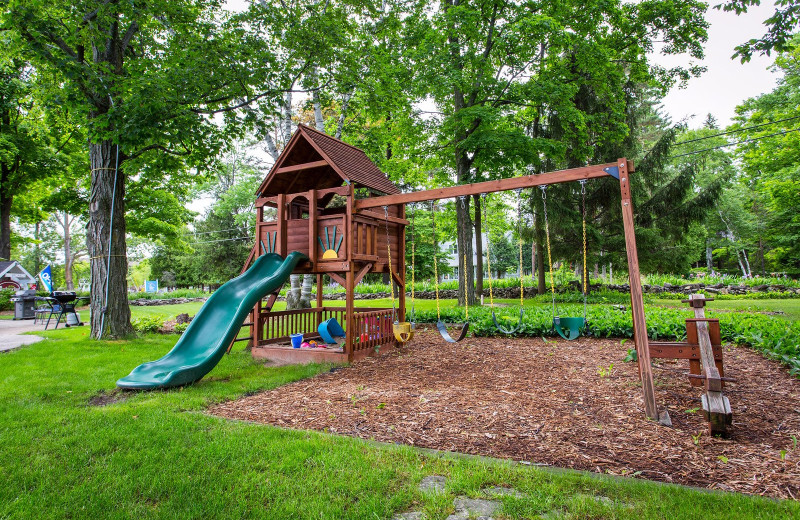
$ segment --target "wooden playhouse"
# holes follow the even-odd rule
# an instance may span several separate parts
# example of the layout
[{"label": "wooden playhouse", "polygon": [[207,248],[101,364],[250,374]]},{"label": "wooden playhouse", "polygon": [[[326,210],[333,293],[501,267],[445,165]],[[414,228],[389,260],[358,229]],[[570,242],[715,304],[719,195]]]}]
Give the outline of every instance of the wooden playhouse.
[{"label": "wooden playhouse", "polygon": [[[244,267],[243,273],[257,256],[270,252],[284,256],[296,250],[311,258],[294,271],[299,274],[316,274],[317,289],[316,304],[307,309],[272,311],[278,293],[258,301],[248,321],[253,357],[293,362],[352,361],[391,347],[395,342],[392,325],[394,320],[404,321],[405,295],[405,207],[402,203],[374,209],[356,209],[355,199],[379,195],[400,194],[399,190],[361,150],[301,124],[258,189],[255,203],[257,218],[255,245]],[[397,285],[398,304],[396,314],[392,308],[354,308],[354,290],[367,273],[388,273]],[[347,332],[343,348],[325,349],[293,349],[289,344],[290,334],[303,333],[305,338],[316,338],[319,324],[334,317]],[[322,290],[325,275],[346,289],[343,305],[323,305]]]}]

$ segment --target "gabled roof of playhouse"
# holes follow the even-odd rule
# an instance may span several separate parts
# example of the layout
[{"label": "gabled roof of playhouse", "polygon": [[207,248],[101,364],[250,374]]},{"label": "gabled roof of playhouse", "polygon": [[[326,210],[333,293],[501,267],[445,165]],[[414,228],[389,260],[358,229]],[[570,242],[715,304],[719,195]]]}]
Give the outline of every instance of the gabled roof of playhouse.
[{"label": "gabled roof of playhouse", "polygon": [[257,191],[258,195],[262,197],[274,196],[281,193],[297,193],[314,189],[325,189],[341,186],[343,182],[348,182],[360,187],[365,187],[384,194],[396,194],[401,192],[376,165],[359,149],[307,126],[300,124],[290,140]]},{"label": "gabled roof of playhouse", "polygon": [[0,261],[0,278],[8,277],[23,283],[30,284],[35,282],[35,278],[16,261]]}]

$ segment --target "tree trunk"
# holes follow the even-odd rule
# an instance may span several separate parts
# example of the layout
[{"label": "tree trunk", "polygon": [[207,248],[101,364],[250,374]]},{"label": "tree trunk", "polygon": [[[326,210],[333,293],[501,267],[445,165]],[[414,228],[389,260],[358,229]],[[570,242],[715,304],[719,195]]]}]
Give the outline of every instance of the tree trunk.
[{"label": "tree trunk", "polygon": [[708,245],[707,244],[706,251],[706,266],[708,270],[709,274],[714,274],[713,257],[713,252],[712,248]]},{"label": "tree trunk", "polygon": [[[130,310],[128,305],[125,206],[125,177],[122,171],[115,172],[117,149],[110,139],[90,144],[91,190],[87,238],[89,254],[91,261],[91,337],[97,339],[102,337],[119,338],[130,335],[134,332],[130,322]],[[116,176],[116,194],[114,192]],[[112,238],[109,244],[109,232]]]},{"label": "tree trunk", "polygon": [[34,269],[37,277],[41,270],[41,262],[39,241],[40,227],[40,222],[37,221],[34,226],[34,239],[36,243],[34,253]]},{"label": "tree trunk", "polygon": [[301,308],[311,308],[311,296],[314,280],[315,282],[316,275],[312,274],[305,274],[303,277],[303,281],[301,290],[300,295],[300,302]]},{"label": "tree trunk", "polygon": [[63,216],[64,242],[65,266],[65,284],[68,291],[74,291],[73,266],[74,259],[72,254],[70,229],[71,225],[70,215],[64,211]]},{"label": "tree trunk", "polygon": [[294,310],[302,308],[300,300],[301,291],[300,282],[300,274],[292,274],[290,277],[290,288],[286,296],[286,310]]},{"label": "tree trunk", "polygon": [[469,213],[469,197],[465,197],[456,201],[458,252],[457,264],[460,266],[458,301],[459,305],[475,304],[475,294],[472,289],[474,286],[472,234],[472,224]]},{"label": "tree trunk", "polygon": [[10,218],[11,208],[13,201],[13,196],[8,194],[10,190],[6,190],[5,186],[7,182],[8,174],[8,168],[4,163],[2,166],[2,177],[0,180],[0,258],[9,261],[11,254],[11,233]]},{"label": "tree trunk", "polygon": [[761,236],[759,236],[759,252],[761,268],[761,276],[765,278],[765,269],[764,250],[763,241]]},{"label": "tree trunk", "polygon": [[475,267],[475,276],[476,280],[475,284],[477,297],[483,294],[483,284],[484,280],[483,273],[483,269],[482,218],[482,213],[480,201],[480,195],[474,194],[473,201],[475,206],[474,211],[475,249],[476,260]]}]

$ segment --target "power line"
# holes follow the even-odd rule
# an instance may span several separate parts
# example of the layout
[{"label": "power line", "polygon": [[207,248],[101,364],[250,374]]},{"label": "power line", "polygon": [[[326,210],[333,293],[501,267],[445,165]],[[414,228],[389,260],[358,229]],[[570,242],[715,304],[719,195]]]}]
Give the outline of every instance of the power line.
[{"label": "power line", "polygon": [[761,140],[770,137],[781,135],[785,135],[792,132],[800,131],[800,127],[793,129],[774,133],[759,137],[722,145],[710,148],[695,151],[673,156],[670,157],[670,159],[678,158],[692,155],[708,151],[716,150],[722,148],[744,144]]},{"label": "power line", "polygon": [[191,235],[199,235],[215,233],[219,233],[229,231],[241,231],[241,227],[235,227],[237,228],[232,228],[221,230],[217,230],[202,232],[196,232],[188,231],[184,234]]},{"label": "power line", "polygon": [[800,115],[791,117],[750,126],[719,133],[707,136],[680,142],[676,143],[675,142],[675,146],[681,145],[704,140],[709,139],[715,137],[736,133],[748,130],[762,127],[793,120],[800,119]]},{"label": "power line", "polygon": [[256,237],[248,236],[244,236],[246,237],[241,237],[222,239],[206,241],[194,242],[189,242],[190,245],[206,244],[230,241],[243,240],[252,240]]}]

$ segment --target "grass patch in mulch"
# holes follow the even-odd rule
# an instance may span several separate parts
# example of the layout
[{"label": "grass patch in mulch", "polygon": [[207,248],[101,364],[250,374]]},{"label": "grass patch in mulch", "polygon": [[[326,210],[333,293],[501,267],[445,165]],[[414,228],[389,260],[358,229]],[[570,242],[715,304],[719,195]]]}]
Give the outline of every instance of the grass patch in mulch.
[{"label": "grass patch in mulch", "polygon": [[474,338],[450,345],[431,332],[420,334],[400,351],[235,401],[213,406],[210,413],[229,418],[261,422],[296,429],[309,429],[386,442],[525,461],[575,469],[782,498],[800,498],[800,388],[800,382],[778,364],[745,347],[725,347],[725,374],[737,380],[725,388],[734,416],[732,435],[726,439],[709,437],[700,404],[701,389],[688,385],[687,361],[657,360],[655,374],[658,405],[668,407],[674,427],[664,428],[645,418],[636,364],[621,362],[632,342],[581,338],[572,342],[536,339]]}]

